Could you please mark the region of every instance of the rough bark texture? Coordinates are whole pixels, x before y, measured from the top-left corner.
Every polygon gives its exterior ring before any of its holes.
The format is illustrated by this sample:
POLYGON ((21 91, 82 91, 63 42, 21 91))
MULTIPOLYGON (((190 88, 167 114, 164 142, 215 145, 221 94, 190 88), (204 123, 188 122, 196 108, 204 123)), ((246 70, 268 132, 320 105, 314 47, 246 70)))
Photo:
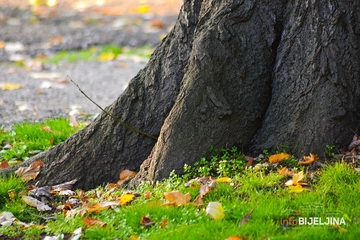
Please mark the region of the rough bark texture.
POLYGON ((288 145, 292 154, 299 155, 315 152, 321 155, 327 144, 340 148, 347 145, 359 126, 360 56, 360 9, 358 1, 325 0, 319 1, 306 1, 229 0, 225 1, 205 0, 188 0, 184 2, 175 27, 156 50, 147 66, 133 79, 124 93, 107 109, 121 120, 149 134, 159 136, 157 142, 128 130, 103 114, 89 126, 60 145, 31 159, 41 159, 46 163, 38 178, 41 185, 57 183, 75 178, 79 179, 77 187, 87 189, 103 183, 117 181, 119 172, 124 169, 141 170, 132 183, 136 184, 141 179, 155 180, 164 178, 173 170, 181 173, 184 163, 192 164, 207 153, 208 146, 223 147, 239 146, 242 150, 272 148, 282 144, 288 145))

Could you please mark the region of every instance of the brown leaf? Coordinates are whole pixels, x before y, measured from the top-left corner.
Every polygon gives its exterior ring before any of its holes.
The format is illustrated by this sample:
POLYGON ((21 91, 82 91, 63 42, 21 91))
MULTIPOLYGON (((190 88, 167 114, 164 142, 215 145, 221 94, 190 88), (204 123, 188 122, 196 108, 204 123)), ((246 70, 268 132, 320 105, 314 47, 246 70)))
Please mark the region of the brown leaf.
POLYGON ((150 226, 155 224, 155 222, 150 220, 149 216, 142 216, 140 222, 140 224, 146 227, 150 226))
POLYGON ((77 179, 73 179, 73 180, 67 182, 52 186, 52 192, 59 192, 65 190, 72 190, 73 186, 77 181, 77 179))
POLYGON ((90 227, 96 225, 102 227, 103 227, 107 224, 106 223, 94 218, 89 217, 85 217, 83 220, 83 222, 84 222, 86 226, 90 227))
POLYGON ((133 177, 137 174, 137 172, 129 170, 126 169, 126 170, 121 171, 120 174, 118 184, 121 185, 124 181, 133 177))
POLYGON ((0 169, 5 169, 9 167, 8 161, 6 160, 5 160, 1 162, 0 165, 0 169))
POLYGON ((107 209, 113 206, 118 206, 119 204, 119 202, 105 201, 103 202, 97 203, 91 207, 88 208, 87 212, 97 212, 97 213, 107 209))
POLYGON ((199 206, 203 205, 203 200, 201 196, 202 195, 198 195, 193 202, 195 206, 199 206))
POLYGON ((32 179, 36 179, 36 178, 39 173, 41 166, 43 166, 44 163, 42 161, 38 160, 36 161, 35 161, 28 167, 21 167, 16 171, 15 172, 16 175, 21 177, 22 181, 28 181, 32 179))
POLYGON ((238 227, 239 225, 239 227, 248 223, 252 216, 252 214, 254 210, 253 208, 252 210, 245 215, 244 216, 239 222, 238 227))
POLYGON ((150 27, 162 29, 164 28, 164 22, 162 20, 158 19, 152 19, 150 22, 150 27))
POLYGON ((245 168, 252 166, 254 158, 253 157, 249 157, 247 164, 246 163, 245 168))
POLYGON ((352 141, 349 146, 348 148, 350 151, 354 149, 357 149, 360 145, 360 138, 356 133, 353 137, 352 141))
POLYGON ((78 128, 79 126, 79 124, 74 116, 70 115, 69 118, 70 123, 71 123, 74 128, 78 128))
POLYGON ((174 191, 170 192, 166 192, 164 193, 165 199, 176 206, 181 206, 185 205, 190 202, 191 197, 190 194, 191 193, 182 194, 181 192, 177 191, 174 191))

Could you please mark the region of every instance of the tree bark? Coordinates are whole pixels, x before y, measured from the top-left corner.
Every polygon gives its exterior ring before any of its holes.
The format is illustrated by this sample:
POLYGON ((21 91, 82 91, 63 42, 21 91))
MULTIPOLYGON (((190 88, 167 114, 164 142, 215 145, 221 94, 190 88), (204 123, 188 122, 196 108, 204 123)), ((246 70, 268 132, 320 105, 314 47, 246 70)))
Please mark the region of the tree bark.
POLYGON ((125 91, 107 110, 118 118, 148 134, 158 136, 156 141, 129 130, 104 114, 100 115, 93 123, 61 144, 32 158, 22 165, 27 165, 36 159, 44 160, 45 165, 37 179, 41 185, 52 184, 79 178, 76 187, 88 189, 107 182, 116 182, 120 171, 126 169, 140 171, 131 184, 144 180, 157 180, 168 176, 172 169, 181 174, 184 163, 191 165, 205 155, 210 145, 221 148, 236 145, 245 151, 275 148, 282 143, 288 145, 291 153, 299 156, 313 152, 321 155, 327 145, 334 145, 339 148, 347 146, 358 127, 360 79, 359 73, 360 13, 359 1, 334 0, 306 1, 230 0, 225 1, 203 0, 187 0, 182 7, 176 25, 155 51, 146 67, 135 76, 125 91))

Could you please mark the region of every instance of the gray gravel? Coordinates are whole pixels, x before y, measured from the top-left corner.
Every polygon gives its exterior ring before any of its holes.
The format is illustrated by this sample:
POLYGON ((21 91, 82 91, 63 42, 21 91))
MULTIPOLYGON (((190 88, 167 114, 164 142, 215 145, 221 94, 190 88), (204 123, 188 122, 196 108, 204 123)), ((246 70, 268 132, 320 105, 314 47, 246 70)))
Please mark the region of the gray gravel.
POLYGON ((159 44, 161 36, 165 35, 175 22, 177 16, 154 16, 150 15, 134 16, 90 16, 97 24, 89 24, 84 22, 85 14, 72 11, 63 11, 59 16, 42 19, 38 17, 33 25, 34 17, 30 11, 16 9, 0 8, 0 15, 4 17, 0 23, 0 40, 6 43, 8 47, 0 48, 0 85, 9 82, 23 85, 23 88, 10 91, 4 91, 0 89, 0 124, 8 128, 16 122, 35 121, 54 116, 66 116, 70 113, 75 113, 79 116, 99 114, 100 110, 81 94, 75 86, 69 82, 68 75, 94 100, 103 107, 108 106, 121 94, 130 79, 134 77, 140 69, 146 65, 146 60, 139 61, 139 58, 122 59, 106 62, 90 62, 62 63, 55 65, 36 66, 36 62, 32 63, 33 58, 42 54, 50 56, 61 50, 83 49, 95 45, 114 44, 133 47, 145 45, 155 46, 159 44), (150 27, 150 21, 155 18, 162 20, 165 26, 161 29, 150 27), (49 44, 49 40, 58 36, 63 36, 62 42, 49 44), (15 59, 20 59, 26 63, 26 67, 19 67, 14 64, 15 59), (11 43, 17 43, 21 47, 12 46, 11 43))

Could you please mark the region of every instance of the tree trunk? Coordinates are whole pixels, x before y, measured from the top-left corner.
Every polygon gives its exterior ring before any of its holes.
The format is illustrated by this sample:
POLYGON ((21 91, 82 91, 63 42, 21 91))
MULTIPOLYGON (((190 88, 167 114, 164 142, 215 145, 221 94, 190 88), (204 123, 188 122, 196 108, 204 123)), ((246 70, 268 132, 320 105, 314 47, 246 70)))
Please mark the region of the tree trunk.
POLYGON ((180 174, 184 164, 192 164, 207 154, 208 146, 223 147, 239 146, 243 151, 275 148, 281 144, 286 144, 292 154, 299 156, 311 152, 321 154, 327 145, 334 145, 339 148, 347 146, 359 126, 360 56, 359 48, 360 38, 360 9, 358 1, 325 0, 319 1, 300 1, 232 0, 225 1, 203 0, 186 0, 181 10, 176 25, 155 51, 146 67, 135 76, 125 91, 107 110, 118 118, 148 134, 159 136, 156 141, 129 130, 103 113, 90 125, 61 144, 27 161, 23 165, 40 158, 46 163, 37 179, 41 185, 52 184, 79 178, 76 187, 87 189, 108 182, 117 182, 120 170, 127 169, 139 171, 132 184, 144 179, 155 180, 166 178, 173 169, 180 174))

